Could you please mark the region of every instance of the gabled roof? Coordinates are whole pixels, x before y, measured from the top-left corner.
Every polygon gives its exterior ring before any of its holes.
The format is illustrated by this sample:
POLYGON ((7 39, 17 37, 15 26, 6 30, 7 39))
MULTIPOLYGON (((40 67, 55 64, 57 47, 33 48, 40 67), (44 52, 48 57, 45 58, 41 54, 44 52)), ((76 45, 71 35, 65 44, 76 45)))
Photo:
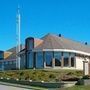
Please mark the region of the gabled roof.
MULTIPOLYGON (((11 54, 5 55, 5 58, 4 56, 5 60, 10 60, 14 59, 12 60, 16 59, 16 47, 13 47, 8 50, 4 52, 6 53, 9 52, 11 54)), ((24 45, 21 44, 20 46, 21 50, 24 48, 24 45)))
POLYGON ((35 48, 34 47, 34 51, 42 50, 49 49, 56 49, 69 50, 73 50, 80 51, 88 53, 90 53, 90 46, 83 44, 80 43, 69 39, 65 38, 61 36, 61 37, 51 34, 48 34, 42 38, 43 42, 38 46, 35 48))

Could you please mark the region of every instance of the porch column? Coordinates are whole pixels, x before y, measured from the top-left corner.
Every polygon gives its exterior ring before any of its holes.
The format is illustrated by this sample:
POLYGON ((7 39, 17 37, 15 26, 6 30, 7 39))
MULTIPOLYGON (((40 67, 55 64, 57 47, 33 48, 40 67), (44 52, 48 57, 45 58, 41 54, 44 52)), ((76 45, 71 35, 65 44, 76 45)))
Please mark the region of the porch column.
POLYGON ((88 61, 83 61, 83 75, 89 75, 89 65, 88 61))
POLYGON ((61 59, 61 66, 63 69, 64 63, 64 59, 63 54, 62 52, 61 59))
POLYGON ((75 53, 74 62, 74 66, 76 69, 76 55, 75 53))
POLYGON ((54 69, 55 65, 55 58, 53 58, 52 61, 52 66, 54 69))
POLYGON ((90 74, 90 62, 88 62, 89 70, 89 76, 90 74))
POLYGON ((89 67, 89 76, 90 74, 90 56, 89 59, 89 63, 88 61, 89 65, 88 63, 89 67))
POLYGON ((54 56, 54 52, 53 50, 52 59, 52 68, 56 67, 55 66, 55 60, 54 56))
POLYGON ((61 66, 63 69, 64 64, 63 55, 61 58, 61 66))

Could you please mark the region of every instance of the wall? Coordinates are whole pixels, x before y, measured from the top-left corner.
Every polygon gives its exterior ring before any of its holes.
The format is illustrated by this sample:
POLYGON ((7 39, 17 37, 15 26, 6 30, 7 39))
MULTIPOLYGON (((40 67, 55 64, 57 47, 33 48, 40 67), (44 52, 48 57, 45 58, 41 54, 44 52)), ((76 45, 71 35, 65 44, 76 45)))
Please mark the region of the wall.
POLYGON ((9 64, 11 65, 6 65, 4 66, 4 70, 15 70, 16 68, 16 64, 9 64))
MULTIPOLYGON (((83 61, 85 60, 84 57, 76 56, 76 69, 84 70, 83 69, 83 61)), ((90 61, 88 60, 90 59, 86 58, 87 61, 90 61)))
POLYGON ((25 59, 25 53, 21 55, 20 58, 20 69, 25 69, 25 62, 26 64, 25 59))

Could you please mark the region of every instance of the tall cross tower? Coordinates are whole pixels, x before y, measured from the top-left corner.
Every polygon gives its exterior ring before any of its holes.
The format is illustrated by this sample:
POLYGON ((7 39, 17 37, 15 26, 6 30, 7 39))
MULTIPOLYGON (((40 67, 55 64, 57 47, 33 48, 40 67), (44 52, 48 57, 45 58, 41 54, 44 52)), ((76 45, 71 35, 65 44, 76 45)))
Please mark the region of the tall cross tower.
POLYGON ((20 8, 18 7, 16 18, 16 43, 17 41, 16 46, 16 69, 20 69, 20 56, 19 58, 18 54, 20 51, 20 42, 21 44, 20 37, 20 20, 21 22, 20 18, 21 20, 20 12, 20 8))

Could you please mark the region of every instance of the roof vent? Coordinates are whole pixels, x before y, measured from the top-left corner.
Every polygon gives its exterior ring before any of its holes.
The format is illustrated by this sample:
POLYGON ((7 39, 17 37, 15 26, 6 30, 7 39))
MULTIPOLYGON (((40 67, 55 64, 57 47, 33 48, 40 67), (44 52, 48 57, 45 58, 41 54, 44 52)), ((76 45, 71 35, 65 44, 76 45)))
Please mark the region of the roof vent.
POLYGON ((89 43, 85 42, 85 46, 86 45, 89 43))
POLYGON ((61 34, 59 34, 59 37, 61 37, 61 34))

